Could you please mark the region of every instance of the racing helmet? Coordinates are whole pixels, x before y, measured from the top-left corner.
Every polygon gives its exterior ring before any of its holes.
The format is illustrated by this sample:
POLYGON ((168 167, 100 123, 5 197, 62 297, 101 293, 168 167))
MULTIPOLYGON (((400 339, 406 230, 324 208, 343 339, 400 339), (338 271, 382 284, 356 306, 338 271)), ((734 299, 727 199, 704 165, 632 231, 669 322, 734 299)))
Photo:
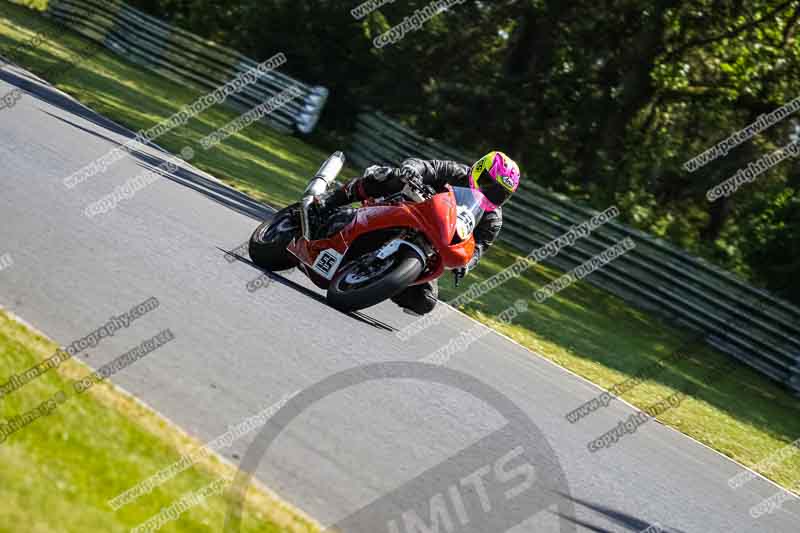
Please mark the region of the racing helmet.
POLYGON ((480 159, 472 166, 469 181, 470 189, 482 192, 481 204, 484 210, 493 211, 505 203, 518 188, 520 179, 519 165, 504 153, 499 151, 492 151, 480 159))

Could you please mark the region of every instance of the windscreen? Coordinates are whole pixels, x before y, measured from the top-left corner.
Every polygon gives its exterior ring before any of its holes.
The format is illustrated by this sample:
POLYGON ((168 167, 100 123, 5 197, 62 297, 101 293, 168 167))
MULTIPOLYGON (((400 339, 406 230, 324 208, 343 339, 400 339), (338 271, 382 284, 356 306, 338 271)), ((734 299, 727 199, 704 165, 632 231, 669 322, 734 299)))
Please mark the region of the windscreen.
POLYGON ((456 234, 460 240, 466 240, 473 232, 484 213, 484 209, 481 206, 481 192, 479 191, 464 187, 453 187, 457 206, 457 213, 456 234))

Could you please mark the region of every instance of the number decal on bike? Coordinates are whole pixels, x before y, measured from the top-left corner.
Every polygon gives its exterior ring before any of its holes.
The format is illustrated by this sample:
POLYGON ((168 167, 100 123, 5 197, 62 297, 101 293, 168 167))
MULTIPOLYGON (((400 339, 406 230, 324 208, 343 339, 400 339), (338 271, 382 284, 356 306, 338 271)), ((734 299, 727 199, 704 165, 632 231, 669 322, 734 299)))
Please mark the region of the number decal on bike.
POLYGON ((330 248, 321 252, 317 258, 313 266, 314 270, 329 281, 333 276, 342 260, 343 256, 334 249, 330 248))
POLYGON ((465 240, 472 234, 476 225, 476 220, 474 215, 471 210, 462 206, 458 206, 456 229, 457 233, 460 239, 465 240))

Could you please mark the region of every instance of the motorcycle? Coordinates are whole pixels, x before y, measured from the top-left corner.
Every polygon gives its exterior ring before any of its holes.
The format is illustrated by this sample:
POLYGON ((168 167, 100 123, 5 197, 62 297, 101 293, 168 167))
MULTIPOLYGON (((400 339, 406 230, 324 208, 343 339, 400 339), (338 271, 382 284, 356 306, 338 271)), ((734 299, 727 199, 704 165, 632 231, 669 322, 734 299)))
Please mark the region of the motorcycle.
POLYGON ((307 186, 300 202, 287 206, 255 229, 249 243, 249 256, 255 264, 270 271, 278 271, 296 268, 303 272, 316 286, 327 291, 327 301, 332 306, 346 312, 367 308, 393 297, 412 285, 420 284, 439 278, 447 270, 455 271, 457 283, 460 275, 473 256, 476 241, 472 234, 484 211, 481 205, 481 192, 465 187, 446 186, 446 190, 438 192, 420 181, 408 180, 400 192, 381 198, 364 201, 361 208, 341 207, 322 220, 314 205, 314 196, 324 193, 334 181, 344 166, 346 156, 341 152, 336 152, 327 159, 307 186))

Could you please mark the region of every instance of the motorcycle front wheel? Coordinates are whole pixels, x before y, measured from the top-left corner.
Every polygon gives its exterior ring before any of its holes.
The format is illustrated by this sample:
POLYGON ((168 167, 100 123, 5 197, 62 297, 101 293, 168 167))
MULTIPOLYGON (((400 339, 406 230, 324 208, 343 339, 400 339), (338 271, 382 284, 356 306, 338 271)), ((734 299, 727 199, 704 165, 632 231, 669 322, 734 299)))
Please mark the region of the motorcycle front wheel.
POLYGON ((358 310, 373 306, 398 294, 418 279, 424 268, 423 260, 412 250, 404 247, 385 259, 378 259, 376 251, 348 262, 339 269, 332 280, 327 292, 327 300, 334 307, 346 312, 358 310))
POLYGON ((298 261, 287 249, 287 247, 300 230, 298 204, 293 204, 275 213, 271 220, 258 226, 252 235, 249 244, 249 254, 252 261, 257 265, 271 271, 287 270, 296 266, 298 261))

